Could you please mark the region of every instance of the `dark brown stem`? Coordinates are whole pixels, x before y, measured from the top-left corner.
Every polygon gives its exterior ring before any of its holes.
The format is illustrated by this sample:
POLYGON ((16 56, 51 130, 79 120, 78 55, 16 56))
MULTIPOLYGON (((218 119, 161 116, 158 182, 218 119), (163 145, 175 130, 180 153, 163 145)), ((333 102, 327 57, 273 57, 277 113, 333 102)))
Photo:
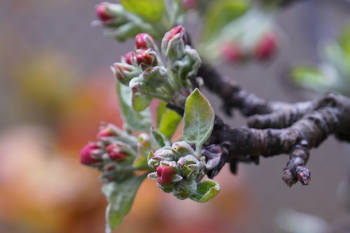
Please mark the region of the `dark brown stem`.
MULTIPOLYGON (((202 65, 197 75, 203 78, 206 87, 211 91, 217 94, 222 99, 226 113, 231 114, 232 109, 239 109, 248 119, 248 127, 233 128, 223 122, 219 117, 215 117, 213 132, 203 147, 202 154, 207 158, 207 175, 211 178, 218 174, 225 163, 229 163, 232 172, 236 174, 238 162, 253 162, 258 165, 260 156, 269 157, 281 154, 289 154, 290 158, 284 170, 282 178, 290 187, 298 181, 305 185, 309 184, 311 176, 309 170, 305 166, 309 158, 309 150, 320 145, 330 134, 334 134, 338 139, 350 141, 350 99, 343 96, 329 93, 320 98, 307 102, 301 102, 293 104, 281 102, 265 100, 242 90, 235 81, 221 75, 214 69, 206 65, 202 65)), ((169 103, 167 107, 173 109, 182 116, 184 112, 183 107, 169 103)))

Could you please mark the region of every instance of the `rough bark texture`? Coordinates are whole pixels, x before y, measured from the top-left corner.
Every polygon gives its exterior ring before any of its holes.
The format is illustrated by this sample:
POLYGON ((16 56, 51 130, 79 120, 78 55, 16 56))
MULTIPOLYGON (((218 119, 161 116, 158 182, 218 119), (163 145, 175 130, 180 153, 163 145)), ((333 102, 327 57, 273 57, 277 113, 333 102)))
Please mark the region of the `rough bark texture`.
POLYGON ((310 172, 305 166, 309 157, 309 150, 320 145, 330 134, 334 134, 338 139, 343 140, 350 141, 350 99, 346 97, 330 93, 322 97, 312 101, 292 104, 265 100, 244 91, 238 86, 236 82, 226 77, 221 76, 215 69, 203 65, 198 72, 198 76, 202 77, 207 88, 221 97, 223 102, 223 107, 226 113, 231 115, 233 108, 239 109, 246 116, 250 116, 248 119, 248 127, 234 128, 227 125, 218 117, 215 118, 215 125, 211 136, 206 143, 203 152, 209 160, 216 158, 210 150, 212 145, 216 145, 219 149, 220 153, 215 154, 221 159, 216 159, 216 167, 212 169, 207 174, 211 177, 215 176, 226 162, 230 163, 230 168, 233 173, 237 173, 237 162, 250 162, 259 163, 259 156, 268 157, 281 154, 290 154, 290 159, 285 168, 283 174, 283 180, 290 186, 299 181, 305 185, 309 183, 310 179, 310 172))

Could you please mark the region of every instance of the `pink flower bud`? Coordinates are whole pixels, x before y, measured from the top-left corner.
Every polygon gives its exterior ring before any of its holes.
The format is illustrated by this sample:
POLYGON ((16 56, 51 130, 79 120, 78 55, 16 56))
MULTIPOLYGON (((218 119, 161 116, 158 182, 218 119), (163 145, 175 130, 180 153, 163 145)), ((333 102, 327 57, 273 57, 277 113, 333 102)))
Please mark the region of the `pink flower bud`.
POLYGON ((124 62, 128 64, 133 65, 133 58, 134 52, 130 52, 126 53, 123 57, 122 55, 122 62, 124 62))
POLYGON ((146 33, 141 33, 136 35, 135 40, 136 49, 142 49, 153 48, 154 46, 154 41, 153 37, 146 33))
POLYGON ((124 160, 128 155, 122 152, 120 148, 117 144, 112 144, 106 147, 106 152, 107 152, 110 159, 114 161, 117 161, 124 160))
POLYGON ((271 57, 276 49, 277 48, 276 43, 276 36, 274 33, 270 32, 262 36, 258 43, 256 48, 255 51, 255 56, 256 58, 261 60, 265 60, 271 57))
POLYGON ((176 36, 179 35, 182 39, 186 45, 187 41, 187 38, 186 33, 184 27, 180 26, 176 26, 178 27, 175 27, 165 34, 163 40, 165 40, 167 43, 176 36))
POLYGON ((97 135, 97 139, 100 140, 103 138, 108 137, 110 137, 119 136, 117 127, 111 124, 107 124, 109 125, 104 125, 100 126, 99 131, 97 135))
POLYGON ((113 16, 109 13, 107 8, 109 3, 103 2, 101 3, 96 6, 96 12, 98 17, 102 22, 106 22, 112 20, 113 18, 113 16))
POLYGON ((176 169, 173 167, 168 166, 164 166, 160 165, 156 170, 158 177, 157 181, 160 185, 165 186, 169 186, 173 180, 174 177, 176 173, 176 169))
POLYGON ((144 68, 155 66, 157 65, 157 57, 155 51, 151 49, 145 49, 141 50, 137 50, 135 51, 136 55, 136 63, 142 67, 140 68, 146 69, 144 68))
POLYGON ((92 165, 97 163, 101 161, 102 160, 97 158, 99 152, 100 146, 96 143, 90 143, 86 145, 80 150, 80 162, 83 164, 88 165, 92 165))
POLYGON ((186 10, 195 9, 197 6, 197 0, 182 0, 182 3, 184 7, 186 10))
POLYGON ((224 43, 223 43, 220 49, 220 53, 223 58, 226 62, 233 63, 235 63, 240 61, 244 58, 243 57, 239 48, 238 45, 235 44, 231 42, 226 42, 224 43))

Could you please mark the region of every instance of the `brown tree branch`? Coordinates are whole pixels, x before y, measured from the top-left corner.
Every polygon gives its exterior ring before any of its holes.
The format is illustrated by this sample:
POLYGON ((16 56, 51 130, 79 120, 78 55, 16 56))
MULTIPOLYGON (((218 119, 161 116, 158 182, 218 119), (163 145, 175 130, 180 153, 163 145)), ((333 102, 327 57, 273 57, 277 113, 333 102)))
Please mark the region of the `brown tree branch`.
POLYGON ((220 96, 224 103, 224 109, 229 113, 234 107, 240 110, 247 116, 251 116, 248 120, 248 124, 251 128, 246 127, 234 128, 224 124, 220 118, 216 117, 213 131, 211 136, 206 143, 202 152, 206 156, 210 166, 208 174, 209 178, 215 176, 226 162, 230 163, 230 168, 233 173, 237 173, 237 162, 259 162, 259 156, 268 157, 280 154, 290 154, 290 159, 283 173, 283 180, 290 186, 299 181, 303 184, 308 184, 310 180, 310 172, 305 166, 309 157, 309 150, 320 145, 330 134, 335 134, 338 139, 350 141, 350 99, 343 96, 329 93, 322 97, 313 101, 293 104, 278 102, 264 100, 254 95, 244 91, 233 81, 226 77, 222 77, 213 69, 207 66, 202 66, 198 74, 203 78, 206 87, 220 96), (216 161, 214 166, 211 160, 216 161), (253 115, 255 114, 266 114, 264 115, 253 115))

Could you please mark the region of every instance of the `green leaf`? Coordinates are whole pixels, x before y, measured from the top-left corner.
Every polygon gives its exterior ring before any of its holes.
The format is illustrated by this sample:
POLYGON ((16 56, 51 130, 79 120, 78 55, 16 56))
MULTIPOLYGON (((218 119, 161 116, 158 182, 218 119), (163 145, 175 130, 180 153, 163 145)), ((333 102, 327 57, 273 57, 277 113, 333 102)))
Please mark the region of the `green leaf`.
POLYGON ((339 82, 333 67, 329 65, 325 67, 325 65, 329 63, 324 63, 324 67, 317 68, 300 66, 293 69, 291 73, 291 79, 296 83, 306 88, 309 88, 320 92, 335 91, 339 92, 341 87, 338 84, 339 82))
POLYGON ((166 111, 167 109, 166 104, 167 106, 167 103, 163 101, 160 101, 157 107, 157 117, 156 121, 157 123, 157 127, 159 127, 159 125, 162 119, 163 115, 166 111))
POLYGON ((106 197, 109 204, 108 205, 106 211, 106 233, 111 233, 121 222, 124 217, 130 210, 134 200, 134 198, 139 187, 143 180, 145 179, 146 175, 139 176, 131 175, 122 181, 117 183, 115 182, 111 182, 107 184, 102 187, 102 191, 106 197))
MULTIPOLYGON (((184 136, 184 140, 189 143, 196 143, 196 150, 208 139, 212 131, 214 123, 214 119, 215 115, 213 110, 208 100, 202 95, 198 89, 195 89, 187 99, 185 104, 184 125, 183 132, 184 136)), ((195 152, 200 153, 199 150, 195 152)))
POLYGON ((149 109, 150 108, 147 108, 142 111, 138 112, 133 109, 132 102, 132 93, 129 87, 121 84, 118 81, 117 86, 117 90, 120 108, 121 109, 122 117, 125 123, 127 128, 131 130, 140 132, 141 131, 148 131, 151 126, 151 115, 149 109))
POLYGON ((196 193, 189 197, 191 199, 197 202, 205 202, 216 196, 219 193, 220 189, 220 185, 216 181, 209 179, 207 179, 197 184, 197 189, 196 193))
POLYGON ((167 109, 164 113, 161 119, 160 123, 158 127, 158 131, 165 135, 166 138, 170 140, 173 135, 182 119, 182 117, 174 111, 169 109, 167 109))
POLYGON ((216 35, 225 25, 243 15, 249 8, 249 1, 243 0, 215 0, 217 1, 212 1, 204 17, 203 40, 207 40, 211 37, 216 35))
POLYGON ((139 16, 148 21, 152 22, 156 22, 160 20, 164 14, 166 9, 165 6, 165 1, 163 0, 121 0, 121 4, 129 11, 139 16))
POLYGON ((133 92, 132 95, 132 106, 135 111, 141 111, 147 108, 151 102, 153 98, 150 96, 144 94, 140 92, 133 92))
POLYGON ((164 135, 160 132, 153 130, 151 130, 152 135, 154 139, 160 147, 161 148, 166 146, 170 146, 170 144, 165 136, 166 135, 164 135))

